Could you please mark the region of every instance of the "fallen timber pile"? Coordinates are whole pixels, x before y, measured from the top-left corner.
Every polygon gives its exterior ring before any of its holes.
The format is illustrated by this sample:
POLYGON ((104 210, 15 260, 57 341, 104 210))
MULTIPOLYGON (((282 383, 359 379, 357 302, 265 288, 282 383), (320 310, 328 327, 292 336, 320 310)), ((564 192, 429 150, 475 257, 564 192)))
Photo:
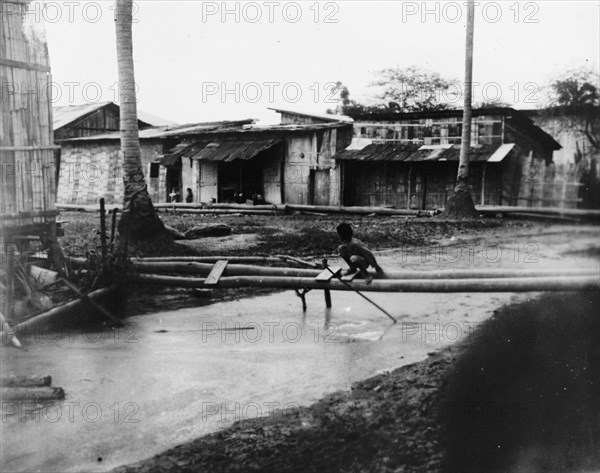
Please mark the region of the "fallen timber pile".
MULTIPOLYGON (((411 279, 375 280, 369 284, 360 280, 353 282, 351 286, 341 281, 333 279, 326 282, 316 280, 312 277, 262 276, 244 276, 220 277, 216 283, 212 283, 210 287, 221 288, 237 288, 244 287, 286 289, 300 289, 309 290, 314 289, 352 291, 393 292, 526 292, 547 291, 587 291, 600 289, 600 280, 597 275, 589 276, 579 276, 496 278, 440 279, 411 279)), ((206 288, 207 278, 198 278, 149 274, 137 274, 134 279, 139 283, 153 285, 195 288, 206 288)))
MULTIPOLYGON (((430 216, 442 209, 431 211, 400 209, 381 207, 363 207, 325 206, 290 204, 268 204, 260 205, 213 203, 155 203, 154 208, 161 210, 170 210, 183 213, 214 214, 236 214, 261 215, 288 214, 294 212, 316 213, 321 214, 403 216, 408 217, 430 216)), ((521 216, 529 218, 543 218, 568 220, 573 219, 600 222, 600 210, 571 209, 548 207, 484 206, 476 206, 477 211, 483 215, 492 216, 501 215, 509 217, 516 216, 521 216)), ((98 207, 91 205, 57 204, 57 208, 65 210, 80 210, 98 212, 98 207)), ((110 207, 120 209, 122 205, 114 205, 110 207)))

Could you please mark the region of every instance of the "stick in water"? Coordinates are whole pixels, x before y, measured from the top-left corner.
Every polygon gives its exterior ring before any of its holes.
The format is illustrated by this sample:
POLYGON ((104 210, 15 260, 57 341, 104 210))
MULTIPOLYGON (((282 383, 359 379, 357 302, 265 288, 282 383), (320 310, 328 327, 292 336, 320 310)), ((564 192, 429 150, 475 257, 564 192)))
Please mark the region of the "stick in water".
POLYGON ((327 266, 327 269, 341 282, 373 305, 381 311, 386 315, 395 323, 397 323, 397 321, 393 316, 380 306, 369 298, 363 294, 346 282, 341 279, 341 277, 337 275, 327 266))

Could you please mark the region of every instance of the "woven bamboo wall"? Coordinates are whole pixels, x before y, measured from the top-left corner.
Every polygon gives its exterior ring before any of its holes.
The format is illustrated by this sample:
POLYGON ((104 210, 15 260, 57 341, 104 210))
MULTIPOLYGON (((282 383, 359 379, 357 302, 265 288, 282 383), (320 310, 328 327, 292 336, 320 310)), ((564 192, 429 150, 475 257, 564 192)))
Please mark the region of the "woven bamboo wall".
POLYGON ((48 95, 48 86, 51 80, 48 53, 42 24, 35 22, 35 15, 25 15, 28 5, 26 0, 8 0, 0 3, 0 79, 2 86, 0 122, 0 219, 3 229, 43 224, 54 220, 55 198, 55 169, 51 99, 48 95))
MULTIPOLYGON (((122 203, 124 194, 123 171, 120 143, 118 140, 76 140, 61 142, 61 160, 57 198, 57 202, 61 204, 97 205, 101 197, 105 198, 106 205, 117 205, 122 203)), ((149 173, 150 169, 150 163, 157 161, 163 150, 162 143, 158 142, 141 142, 141 156, 142 166, 150 192, 152 189, 152 184, 149 173)), ((163 181, 158 183, 159 196, 162 199, 154 202, 166 202, 166 192, 164 187, 164 175, 158 178, 163 181)))

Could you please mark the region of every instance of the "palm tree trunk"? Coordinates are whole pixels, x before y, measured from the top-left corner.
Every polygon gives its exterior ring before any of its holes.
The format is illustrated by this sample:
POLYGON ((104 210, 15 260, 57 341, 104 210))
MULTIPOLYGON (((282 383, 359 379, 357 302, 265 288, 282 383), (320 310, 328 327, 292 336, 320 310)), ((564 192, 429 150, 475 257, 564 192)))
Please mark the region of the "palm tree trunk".
POLYGON ((124 200, 123 214, 118 226, 120 235, 126 239, 150 239, 162 234, 164 226, 156 213, 147 189, 142 169, 137 116, 137 103, 134 74, 132 28, 132 8, 133 0, 117 0, 115 21, 116 27, 118 69, 120 110, 121 149, 123 158, 124 200))
POLYGON ((468 0, 468 10, 466 34, 465 78, 464 89, 463 123, 462 127, 461 146, 459 158, 459 163, 456 186, 452 195, 448 200, 443 215, 446 218, 475 218, 477 214, 471 194, 468 182, 469 172, 469 154, 471 135, 472 109, 472 79, 473 57, 474 15, 474 0, 468 0))

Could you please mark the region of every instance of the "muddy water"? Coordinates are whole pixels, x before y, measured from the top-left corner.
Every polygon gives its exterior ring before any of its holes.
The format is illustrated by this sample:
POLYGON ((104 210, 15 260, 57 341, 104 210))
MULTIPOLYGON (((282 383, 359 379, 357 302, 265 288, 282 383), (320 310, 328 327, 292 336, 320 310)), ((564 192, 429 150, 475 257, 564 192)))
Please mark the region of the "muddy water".
MULTIPOLYGON (((326 310, 322 293, 316 290, 307 294, 308 312, 302 313, 300 300, 291 291, 194 308, 127 318, 128 326, 115 332, 82 333, 78 330, 28 334, 26 351, 1 346, 0 368, 1 373, 52 375, 53 385, 65 388, 66 400, 38 408, 2 403, 1 471, 102 471, 147 457, 191 439, 220 429, 236 421, 263 415, 285 415, 286 409, 311 403, 326 393, 350 387, 352 383, 379 372, 424 359, 430 352, 466 337, 475 325, 491 316, 492 311, 510 302, 524 301, 536 294, 368 294, 400 321, 394 326, 386 316, 354 293, 332 293, 333 309, 326 310)), ((484 254, 478 246, 457 264, 456 260, 441 262, 419 252, 406 258, 384 253, 377 254, 383 266, 413 269, 448 269, 453 267, 566 268, 598 267, 598 257, 567 257, 562 252, 597 248, 597 227, 588 238, 571 239, 558 231, 542 241, 534 237, 535 264, 529 253, 517 253, 504 234, 498 237, 503 258, 484 254)))
POLYGON ((2 347, 2 373, 51 374, 54 385, 65 388, 66 400, 30 411, 34 405, 18 406, 3 402, 2 433, 2 471, 100 471, 141 459, 198 436, 218 430, 235 421, 262 415, 285 415, 285 409, 311 403, 326 393, 349 388, 352 383, 378 372, 421 360, 431 351, 465 337, 475 324, 489 317, 493 309, 511 301, 527 299, 527 294, 369 294, 374 300, 398 318, 399 323, 393 327, 387 317, 353 293, 332 293, 333 309, 324 309, 323 293, 314 291, 307 294, 308 312, 302 313, 300 301, 292 291, 217 304, 199 309, 186 309, 129 318, 127 327, 113 332, 82 333, 76 329, 61 332, 29 334, 26 352, 2 347))

